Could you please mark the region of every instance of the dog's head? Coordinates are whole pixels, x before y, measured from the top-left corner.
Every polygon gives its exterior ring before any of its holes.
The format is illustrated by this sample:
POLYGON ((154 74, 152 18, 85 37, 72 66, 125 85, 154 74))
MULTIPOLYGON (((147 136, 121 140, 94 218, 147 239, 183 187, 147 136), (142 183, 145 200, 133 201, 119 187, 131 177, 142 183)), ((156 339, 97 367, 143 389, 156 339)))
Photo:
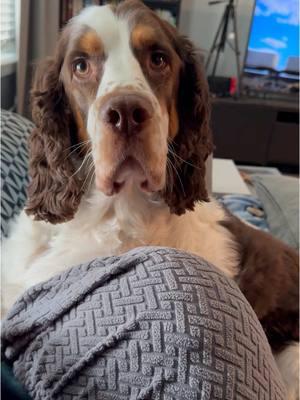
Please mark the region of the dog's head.
POLYGON ((209 125, 209 102, 207 85, 192 44, 188 39, 179 35, 174 28, 159 18, 138 0, 128 0, 115 7, 108 6, 87 8, 70 22, 62 33, 54 57, 41 64, 37 70, 32 91, 33 118, 36 125, 30 139, 30 169, 31 181, 28 192, 27 213, 34 215, 36 219, 57 223, 73 219, 83 193, 84 183, 77 172, 71 154, 76 149, 73 145, 84 148, 91 154, 95 173, 95 183, 98 189, 108 196, 117 195, 131 181, 143 191, 160 193, 172 212, 180 215, 187 209, 193 209, 195 201, 208 199, 205 184, 205 161, 212 149, 209 125))

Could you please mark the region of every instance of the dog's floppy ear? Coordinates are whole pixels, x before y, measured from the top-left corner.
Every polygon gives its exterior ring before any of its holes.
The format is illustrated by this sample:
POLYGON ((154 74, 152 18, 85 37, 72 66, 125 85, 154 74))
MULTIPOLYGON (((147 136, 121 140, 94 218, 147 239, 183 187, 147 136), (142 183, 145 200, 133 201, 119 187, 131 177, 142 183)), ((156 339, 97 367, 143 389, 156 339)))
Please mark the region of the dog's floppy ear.
POLYGON ((64 222, 72 219, 78 207, 82 194, 81 183, 75 174, 75 168, 69 155, 71 143, 71 131, 76 125, 62 83, 59 77, 63 59, 62 43, 60 41, 56 54, 53 58, 48 59, 38 66, 35 75, 31 93, 32 115, 36 127, 31 134, 29 140, 29 149, 30 153, 29 167, 30 183, 28 189, 28 197, 26 211, 28 215, 33 215, 36 220, 43 220, 54 224, 64 222))
POLYGON ((167 178, 171 185, 167 184, 164 194, 164 198, 173 213, 180 215, 187 210, 193 210, 196 201, 208 201, 208 195, 205 183, 205 162, 208 156, 213 151, 212 138, 210 128, 210 105, 208 85, 203 70, 200 60, 200 56, 196 52, 192 43, 186 37, 179 37, 179 39, 177 51, 183 63, 183 67, 181 72, 178 95, 177 107, 179 119, 179 129, 178 133, 171 143, 168 158, 175 168, 169 169, 167 178))

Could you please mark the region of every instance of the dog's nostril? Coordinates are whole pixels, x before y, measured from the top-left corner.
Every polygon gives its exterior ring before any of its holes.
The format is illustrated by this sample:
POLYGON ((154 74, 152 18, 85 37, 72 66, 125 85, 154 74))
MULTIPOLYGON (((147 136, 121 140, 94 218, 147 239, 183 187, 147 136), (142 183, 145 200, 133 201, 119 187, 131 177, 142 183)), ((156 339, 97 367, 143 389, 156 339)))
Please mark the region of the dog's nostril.
POLYGON ((108 111, 107 118, 107 122, 115 126, 117 126, 121 121, 121 117, 120 113, 116 110, 115 109, 111 109, 108 111))
POLYGON ((142 108, 137 108, 133 110, 132 116, 133 122, 137 124, 141 124, 142 123, 148 119, 148 114, 146 110, 142 108))

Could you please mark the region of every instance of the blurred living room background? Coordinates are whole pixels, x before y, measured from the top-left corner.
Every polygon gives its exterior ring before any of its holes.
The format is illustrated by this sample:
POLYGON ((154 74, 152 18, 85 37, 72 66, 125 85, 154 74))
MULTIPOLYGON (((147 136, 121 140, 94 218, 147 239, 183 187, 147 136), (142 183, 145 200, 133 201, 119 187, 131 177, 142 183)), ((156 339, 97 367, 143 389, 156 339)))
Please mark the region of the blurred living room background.
MULTIPOLYGON (((298 217, 299 184, 282 178, 299 177, 299 167, 299 0, 145 0, 144 2, 172 24, 176 25, 181 33, 189 36, 201 52, 210 87, 212 100, 212 124, 215 148, 212 168, 208 167, 208 179, 212 184, 212 192, 216 195, 248 196, 253 194, 253 176, 273 177, 276 181, 276 192, 287 191, 289 200, 283 199, 283 206, 288 205, 291 198, 298 217)), ((105 4, 111 2, 102 0, 0 0, 1 12, 1 95, 2 109, 13 111, 30 119, 30 110, 28 98, 34 66, 39 59, 52 54, 60 29, 84 7, 94 4, 105 4)))

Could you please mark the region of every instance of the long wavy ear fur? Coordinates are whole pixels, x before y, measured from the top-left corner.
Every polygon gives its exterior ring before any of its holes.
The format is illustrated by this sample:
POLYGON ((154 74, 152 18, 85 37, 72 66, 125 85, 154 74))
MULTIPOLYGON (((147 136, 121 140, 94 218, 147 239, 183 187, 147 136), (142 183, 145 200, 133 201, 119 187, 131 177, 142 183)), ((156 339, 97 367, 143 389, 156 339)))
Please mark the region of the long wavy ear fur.
POLYGON ((186 37, 179 37, 178 49, 177 50, 183 62, 183 68, 181 72, 178 96, 179 131, 171 144, 174 152, 169 152, 168 156, 171 162, 175 167, 177 171, 168 171, 172 176, 167 176, 168 182, 174 183, 167 186, 163 195, 166 202, 169 205, 171 212, 179 215, 183 214, 186 210, 193 210, 196 201, 208 201, 208 196, 205 183, 205 162, 208 156, 213 150, 212 138, 210 128, 210 105, 208 85, 200 62, 200 58, 197 54, 192 43, 186 37))
POLYGON ((30 157, 29 173, 31 179, 28 189, 28 198, 26 209, 27 215, 33 215, 36 220, 43 220, 53 224, 65 222, 72 219, 78 207, 82 194, 80 180, 74 175, 75 169, 69 156, 71 143, 70 129, 75 126, 72 113, 65 94, 63 85, 59 78, 62 61, 58 55, 52 59, 48 59, 38 67, 35 75, 33 87, 31 94, 32 112, 33 120, 36 126, 29 139, 30 157))

